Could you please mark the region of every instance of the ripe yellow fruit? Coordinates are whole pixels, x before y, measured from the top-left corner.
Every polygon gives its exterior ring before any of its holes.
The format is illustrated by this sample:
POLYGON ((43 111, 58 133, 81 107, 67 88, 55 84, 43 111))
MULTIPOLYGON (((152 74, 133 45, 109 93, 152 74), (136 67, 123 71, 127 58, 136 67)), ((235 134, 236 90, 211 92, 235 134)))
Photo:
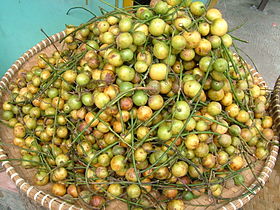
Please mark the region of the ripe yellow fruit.
POLYGON ((222 36, 226 34, 228 30, 228 26, 227 22, 223 19, 222 18, 218 18, 214 20, 210 28, 211 34, 219 36, 222 36))
POLYGON ((168 71, 167 65, 162 63, 157 63, 159 64, 153 64, 150 69, 149 75, 151 79, 156 80, 164 80, 166 78, 168 71))

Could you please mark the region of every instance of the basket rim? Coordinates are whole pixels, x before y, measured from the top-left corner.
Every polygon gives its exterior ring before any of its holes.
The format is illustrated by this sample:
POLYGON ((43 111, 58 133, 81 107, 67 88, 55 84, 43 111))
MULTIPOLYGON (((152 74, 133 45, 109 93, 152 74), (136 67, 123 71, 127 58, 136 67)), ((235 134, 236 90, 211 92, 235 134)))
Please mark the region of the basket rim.
MULTIPOLYGON (((31 185, 27 182, 18 174, 10 161, 4 161, 8 156, 4 152, 3 148, 0 145, 0 160, 2 160, 2 165, 6 172, 10 178, 21 191, 26 194, 26 196, 32 199, 37 203, 44 207, 51 209, 71 209, 76 210, 81 208, 71 204, 67 203, 61 199, 53 196, 42 191, 31 185)), ((64 30, 51 36, 43 40, 25 52, 20 58, 16 60, 3 76, 0 82, 0 97, 2 97, 2 93, 1 89, 7 87, 9 82, 20 68, 24 64, 32 57, 47 47, 60 40, 67 35, 64 30)), ((276 162, 279 148, 278 144, 276 144, 271 147, 270 153, 265 162, 265 164, 256 180, 248 187, 251 189, 257 194, 265 184, 269 177, 276 162), (257 182, 262 183, 262 186, 257 186, 257 182), (256 189, 252 188, 256 187, 256 189)), ((226 210, 234 210, 240 208, 253 198, 256 195, 250 194, 246 196, 236 200, 232 201, 220 208, 226 210)), ((271 104, 278 104, 280 107, 280 99, 279 95, 280 91, 280 76, 279 79, 279 85, 276 84, 274 93, 271 104)), ((256 77, 261 80, 260 84, 265 88, 267 88, 267 85, 263 78, 255 69, 251 67, 250 70, 252 76, 256 77)), ((272 110, 272 116, 276 115, 280 117, 280 109, 277 108, 272 110)), ((275 138, 274 142, 279 144, 278 138, 275 133, 275 138)))

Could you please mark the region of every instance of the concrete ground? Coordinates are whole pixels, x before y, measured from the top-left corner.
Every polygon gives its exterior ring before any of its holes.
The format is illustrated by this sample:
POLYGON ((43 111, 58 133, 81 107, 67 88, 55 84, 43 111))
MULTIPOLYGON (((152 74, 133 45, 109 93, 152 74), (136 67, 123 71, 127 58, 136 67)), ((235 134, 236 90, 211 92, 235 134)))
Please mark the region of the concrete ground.
POLYGON ((273 87, 280 72, 280 0, 270 0, 267 5, 264 11, 262 12, 256 9, 261 0, 219 0, 217 7, 222 10, 224 18, 228 21, 230 30, 245 23, 241 28, 231 33, 235 36, 241 39, 249 41, 249 43, 244 43, 236 41, 236 44, 244 50, 253 60, 256 65, 258 70, 263 76, 271 89, 273 87))
MULTIPOLYGON (((263 12, 257 10, 256 7, 260 2, 260 0, 219 0, 217 7, 222 10, 224 18, 227 20, 231 29, 244 23, 243 27, 233 32, 233 35, 250 42, 246 44, 240 42, 236 42, 254 61, 258 70, 263 76, 270 88, 273 88, 275 82, 280 72, 280 0, 270 0, 268 4, 263 12)), ((0 184, 0 204, 0 209, 22 209, 22 205, 15 192, 12 192, 16 189, 8 189, 13 184, 6 180, 5 183, 0 184), (10 192, 6 191, 10 190, 10 192)), ((0 180, 4 181, 8 176, 4 173, 0 173, 0 180)))

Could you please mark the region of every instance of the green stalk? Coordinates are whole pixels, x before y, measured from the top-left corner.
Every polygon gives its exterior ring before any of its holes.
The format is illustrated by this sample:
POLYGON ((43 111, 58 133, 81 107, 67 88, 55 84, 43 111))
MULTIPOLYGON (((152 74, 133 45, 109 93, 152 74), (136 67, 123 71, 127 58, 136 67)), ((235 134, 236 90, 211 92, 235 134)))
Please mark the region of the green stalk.
MULTIPOLYGON (((142 184, 139 176, 137 166, 136 168, 135 153, 136 152, 132 151, 132 159, 134 171, 136 175, 137 181, 140 187, 141 187, 142 184)), ((133 128, 131 132, 132 140, 132 148, 134 148, 134 132, 133 128)), ((131 114, 131 127, 134 128, 133 114, 132 116, 131 114)))
MULTIPOLYGON (((129 16, 133 15, 131 13, 127 12, 123 9, 121 9, 109 3, 104 0, 98 0, 101 2, 111 7, 112 8, 116 9, 115 10, 127 15, 129 16)), ((138 19, 136 16, 134 18, 138 19)))
POLYGON ((120 101, 117 102, 118 111, 120 115, 120 119, 122 127, 122 133, 124 133, 125 126, 122 116, 122 111, 120 107, 120 101))
POLYGON ((93 13, 93 12, 88 9, 84 7, 73 7, 69 9, 68 10, 66 13, 66 15, 69 15, 70 11, 74 10, 75 9, 80 9, 84 10, 93 15, 94 18, 98 16, 97 15, 93 13))

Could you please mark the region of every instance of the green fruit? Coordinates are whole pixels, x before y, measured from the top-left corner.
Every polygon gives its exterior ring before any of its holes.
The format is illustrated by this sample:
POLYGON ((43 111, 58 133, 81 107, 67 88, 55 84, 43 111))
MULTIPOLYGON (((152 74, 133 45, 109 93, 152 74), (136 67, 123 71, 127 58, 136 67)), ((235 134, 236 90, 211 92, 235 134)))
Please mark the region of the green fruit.
POLYGON ((148 10, 143 11, 140 16, 140 19, 145 20, 149 19, 153 16, 153 12, 151 10, 147 9, 148 10))
POLYGON ((203 72, 207 72, 208 70, 211 71, 212 69, 212 65, 210 66, 212 58, 208 56, 205 56, 201 58, 199 62, 199 67, 203 72))
POLYGON ((174 117, 179 120, 186 120, 190 114, 190 108, 187 102, 185 101, 180 101, 176 102, 172 109, 173 113, 174 113, 174 117))
POLYGON ((137 106, 143 106, 147 103, 148 99, 148 98, 147 94, 143 91, 141 90, 137 90, 139 91, 136 91, 132 98, 133 99, 133 103, 137 106))
POLYGON ((81 99, 83 104, 86 106, 92 106, 94 103, 94 99, 92 94, 90 93, 85 93, 83 94, 81 99))
POLYGON ((12 111, 3 111, 2 115, 3 119, 7 121, 13 118, 14 114, 12 111))
POLYGON ((166 43, 162 42, 158 42, 154 45, 153 52, 154 56, 159 59, 163 59, 167 58, 167 57, 169 53, 169 48, 166 43))
POLYGON ((153 19, 150 23, 149 28, 149 32, 154 36, 159 36, 163 34, 165 29, 166 25, 165 21, 159 18, 155 18, 157 19, 153 19))
POLYGON ((211 88, 216 91, 217 91, 221 90, 224 86, 224 81, 220 81, 212 80, 211 83, 211 88))
POLYGON ((81 108, 82 107, 82 103, 77 95, 72 95, 67 102, 67 103, 69 106, 71 110, 77 110, 81 108))
POLYGON ((159 1, 159 3, 158 1, 154 8, 154 10, 157 14, 161 14, 162 15, 167 13, 168 11, 168 5, 167 3, 163 1, 159 1))
POLYGON ((58 96, 58 92, 59 93, 57 88, 50 88, 47 92, 48 97, 50 98, 54 98, 58 96))
POLYGON ((134 69, 128 66, 124 65, 122 66, 116 70, 116 72, 119 78, 124 81, 132 81, 135 75, 135 73, 134 69))
POLYGON ((118 46, 119 47, 123 49, 128 48, 131 44, 132 46, 133 40, 133 38, 130 33, 126 32, 122 33, 117 37, 116 42, 118 46))
POLYGON ((138 61, 134 64, 134 68, 136 72, 141 73, 146 72, 148 68, 148 66, 146 62, 144 61, 138 61))
POLYGON ((139 186, 135 184, 131 184, 133 185, 129 185, 127 188, 127 193, 128 197, 133 198, 138 198, 141 194, 141 190, 139 186))
POLYGON ((125 49, 120 51, 121 57, 123 61, 131 61, 132 60, 134 55, 132 50, 130 49, 125 49))
POLYGON ((235 185, 239 186, 244 184, 245 179, 243 175, 239 174, 238 174, 234 177, 234 181, 235 185))
POLYGON ((213 66, 214 70, 218 72, 225 72, 228 68, 228 62, 223 58, 219 58, 214 62, 213 66))
POLYGON ((89 74, 83 73, 81 73, 77 75, 76 80, 77 84, 80 86, 85 86, 89 83, 90 79, 91 78, 87 75, 89 74))
POLYGON ((185 38, 184 37, 180 35, 175 35, 177 36, 172 37, 171 44, 174 49, 179 50, 183 50, 186 46, 187 43, 185 38))
POLYGON ((119 28, 121 32, 125 32, 129 31, 132 27, 132 19, 128 17, 125 17, 121 19, 119 23, 119 28))
POLYGON ((140 46, 144 44, 146 41, 146 36, 144 32, 140 31, 135 31, 137 32, 134 32, 132 36, 133 36, 133 42, 136 46, 140 46))
POLYGON ((99 46, 97 42, 93 40, 89 40, 88 42, 87 40, 87 44, 86 49, 88 50, 92 50, 93 49, 98 50, 99 48, 99 46))
POLYGON ((190 10, 192 14, 196 16, 200 16, 204 14, 206 12, 206 8, 203 2, 197 1, 193 2, 190 5, 190 10))
POLYGON ((165 124, 161 124, 158 129, 157 134, 158 138, 164 141, 165 141, 169 140, 172 136, 172 134, 171 125, 165 124))
POLYGON ((128 91, 130 90, 134 87, 132 83, 130 82, 121 82, 119 86, 121 94, 122 92, 126 92, 128 93, 124 95, 128 96, 131 96, 133 93, 133 91, 128 91))
POLYGON ((201 88, 201 84, 195 80, 189 80, 185 82, 184 87, 184 93, 188 96, 192 98, 196 96, 199 92, 201 88))
POLYGON ((190 191, 187 191, 183 192, 182 198, 185 200, 189 201, 195 198, 194 197, 194 196, 192 192, 190 191))

